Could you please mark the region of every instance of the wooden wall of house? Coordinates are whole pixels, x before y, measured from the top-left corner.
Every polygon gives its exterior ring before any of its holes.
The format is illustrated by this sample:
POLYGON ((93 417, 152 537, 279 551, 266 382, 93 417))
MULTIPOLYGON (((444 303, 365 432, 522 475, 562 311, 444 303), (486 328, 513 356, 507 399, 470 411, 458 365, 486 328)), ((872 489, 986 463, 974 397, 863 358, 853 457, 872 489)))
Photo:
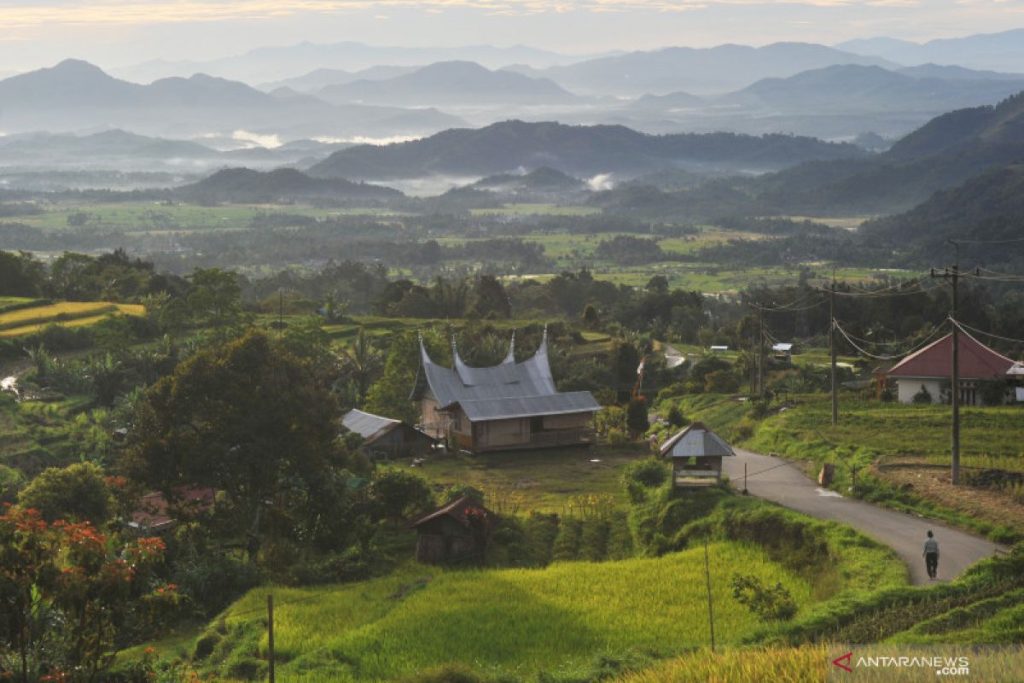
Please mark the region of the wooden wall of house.
POLYGON ((447 419, 444 413, 438 411, 438 403, 433 397, 425 396, 420 400, 420 424, 426 433, 435 438, 445 438, 445 424, 447 419))
POLYGON ((475 439, 478 448, 495 448, 516 446, 528 444, 531 437, 530 420, 526 418, 478 422, 475 427, 475 439))
POLYGON ((582 429, 591 426, 593 416, 589 413, 575 413, 571 414, 545 416, 543 419, 543 429, 547 430, 570 429, 582 429))

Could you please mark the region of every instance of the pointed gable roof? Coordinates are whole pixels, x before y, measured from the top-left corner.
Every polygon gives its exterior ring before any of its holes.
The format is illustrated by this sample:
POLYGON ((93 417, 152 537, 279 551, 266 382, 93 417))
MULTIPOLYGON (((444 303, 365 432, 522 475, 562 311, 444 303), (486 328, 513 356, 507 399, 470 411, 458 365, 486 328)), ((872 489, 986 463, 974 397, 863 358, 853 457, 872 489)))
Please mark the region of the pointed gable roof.
POLYGON ((453 341, 453 368, 446 368, 433 362, 421 338, 420 349, 423 374, 430 392, 442 408, 460 404, 471 421, 598 411, 600 407, 589 391, 561 393, 556 389, 549 363, 546 328, 540 344, 533 357, 518 363, 514 358, 514 338, 507 355, 501 363, 490 367, 471 367, 462 360, 453 341))
POLYGON ((695 422, 690 425, 665 441, 660 448, 661 456, 682 457, 713 457, 734 456, 735 452, 724 440, 700 422, 695 422))
MULTIPOLYGON (((1004 378, 1010 369, 1015 365, 1015 361, 1002 355, 986 346, 966 332, 961 330, 959 334, 959 349, 960 379, 984 380, 1004 378)), ((888 376, 896 378, 947 378, 951 375, 952 353, 952 334, 948 334, 929 345, 905 357, 888 372, 888 376)))

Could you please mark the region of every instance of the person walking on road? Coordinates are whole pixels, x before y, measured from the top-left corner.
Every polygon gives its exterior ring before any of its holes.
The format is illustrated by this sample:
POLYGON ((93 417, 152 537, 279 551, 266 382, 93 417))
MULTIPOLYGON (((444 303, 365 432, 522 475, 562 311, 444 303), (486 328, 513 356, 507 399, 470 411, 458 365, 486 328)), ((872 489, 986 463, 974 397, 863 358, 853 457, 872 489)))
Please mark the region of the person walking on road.
POLYGON ((926 564, 928 576, 932 579, 937 579, 937 568, 939 556, 939 548, 938 543, 935 539, 933 533, 930 529, 927 533, 927 538, 924 544, 924 549, 923 553, 926 564))

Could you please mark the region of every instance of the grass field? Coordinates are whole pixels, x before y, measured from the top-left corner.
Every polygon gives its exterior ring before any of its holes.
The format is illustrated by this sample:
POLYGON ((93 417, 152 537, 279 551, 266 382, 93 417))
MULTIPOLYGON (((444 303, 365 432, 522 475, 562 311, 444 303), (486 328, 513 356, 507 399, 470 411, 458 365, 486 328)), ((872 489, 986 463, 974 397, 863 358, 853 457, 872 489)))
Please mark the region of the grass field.
POLYGON ((111 315, 121 314, 138 316, 145 315, 145 307, 141 305, 100 302, 60 302, 10 310, 5 313, 0 313, 0 337, 16 337, 36 332, 51 324, 56 324, 69 327, 91 325, 96 323, 111 315))
POLYGON ((525 512, 531 510, 566 513, 566 506, 576 496, 600 496, 617 505, 626 502, 620 481, 621 469, 625 464, 649 455, 647 443, 623 446, 496 453, 479 456, 454 455, 442 458, 432 458, 415 471, 432 483, 446 487, 457 484, 468 484, 489 493, 488 499, 500 500, 502 506, 515 508, 498 512, 525 512))
POLYGON ((601 214, 601 208, 582 206, 566 206, 550 204, 512 203, 499 208, 488 208, 472 209, 470 213, 476 216, 515 216, 538 215, 563 216, 583 216, 601 214))
POLYGON ((234 205, 212 206, 140 201, 142 202, 101 203, 80 205, 66 204, 49 205, 44 213, 32 216, 19 217, 19 221, 31 226, 47 230, 65 230, 72 228, 114 230, 128 232, 150 232, 189 231, 250 228, 252 219, 265 214, 286 214, 323 218, 346 215, 397 215, 393 212, 370 208, 331 209, 302 205, 234 205), (84 219, 83 225, 74 225, 84 219))
MULTIPOLYGON (((708 643, 703 549, 693 549, 659 558, 600 563, 565 563, 538 570, 449 571, 413 565, 386 578, 348 585, 316 589, 275 589, 275 637, 281 681, 386 680, 443 665, 461 664, 485 674, 529 678, 542 670, 560 677, 587 670, 600 655, 623 656, 642 652, 668 656, 708 643)), ((752 574, 771 584, 781 580, 802 608, 810 602, 809 584, 769 561, 759 549, 732 543, 714 543, 709 548, 718 642, 735 643, 760 628, 756 618, 729 596, 728 580, 734 570, 752 574)), ((227 611, 222 630, 227 632, 210 659, 223 662, 219 673, 228 675, 254 644, 260 653, 267 648, 262 623, 266 589, 256 589, 227 611), (258 633, 254 642, 236 634, 258 633)))

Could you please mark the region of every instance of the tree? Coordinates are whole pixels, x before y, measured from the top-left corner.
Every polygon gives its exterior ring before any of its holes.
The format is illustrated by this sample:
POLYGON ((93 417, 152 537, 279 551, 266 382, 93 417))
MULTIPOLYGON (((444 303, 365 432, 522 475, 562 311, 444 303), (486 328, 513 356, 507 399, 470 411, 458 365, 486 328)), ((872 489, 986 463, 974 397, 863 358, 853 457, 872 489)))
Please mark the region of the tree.
POLYGON ((650 427, 647 403, 643 398, 635 398, 630 400, 626 410, 626 425, 631 433, 635 436, 643 435, 650 427))
POLYGON ((405 421, 412 424, 418 420, 418 412, 410 397, 415 384, 420 362, 420 354, 417 336, 411 332, 394 335, 382 375, 370 388, 366 397, 366 411, 405 421))
POLYGON ((140 404, 124 457, 124 470, 133 478, 163 492, 172 499, 178 486, 187 484, 213 487, 225 491, 229 533, 250 533, 255 547, 264 534, 288 534, 317 509, 305 503, 317 499, 320 488, 333 480, 333 473, 345 465, 347 454, 337 440, 339 411, 332 394, 305 363, 258 332, 250 332, 245 336, 198 353, 177 366, 173 374, 153 384, 140 404))
POLYGON ((382 517, 396 521, 407 519, 420 515, 430 510, 434 504, 433 495, 425 480, 414 474, 399 470, 389 469, 376 472, 370 485, 369 494, 374 503, 378 506, 382 517))
POLYGON ((373 377, 380 371, 382 364, 382 356, 380 352, 372 343, 364 328, 360 326, 355 340, 351 347, 343 348, 340 353, 344 377, 350 381, 355 389, 356 399, 360 405, 365 399, 373 377))
POLYGON ((24 507, 38 510, 43 518, 48 521, 63 519, 78 521, 88 521, 99 526, 110 519, 114 504, 111 492, 105 481, 103 471, 95 463, 75 463, 65 468, 50 468, 45 470, 28 484, 19 494, 18 501, 24 507))
POLYGON ((45 281, 45 275, 42 263, 36 260, 30 253, 24 252, 19 253, 0 251, 0 295, 33 297, 39 296, 42 291, 45 281))
POLYGON ((190 277, 190 288, 187 297, 192 317, 198 324, 215 328, 220 328, 237 325, 242 320, 241 291, 237 276, 233 273, 216 268, 209 269, 196 269, 190 277))
POLYGON ((494 275, 481 275, 476 283, 475 300, 471 312, 481 318, 509 318, 511 314, 511 304, 507 293, 499 280, 494 275))
POLYGON ((0 516, 0 602, 3 606, 3 617, 0 621, 0 672, 18 672, 25 683, 49 674, 54 680, 97 681, 113 661, 117 642, 129 625, 134 635, 143 634, 162 619, 167 610, 176 607, 181 599, 174 585, 157 580, 153 571, 162 558, 166 547, 160 538, 141 538, 125 543, 101 534, 89 522, 69 523, 59 519, 50 525, 37 510, 8 506, 0 516))

